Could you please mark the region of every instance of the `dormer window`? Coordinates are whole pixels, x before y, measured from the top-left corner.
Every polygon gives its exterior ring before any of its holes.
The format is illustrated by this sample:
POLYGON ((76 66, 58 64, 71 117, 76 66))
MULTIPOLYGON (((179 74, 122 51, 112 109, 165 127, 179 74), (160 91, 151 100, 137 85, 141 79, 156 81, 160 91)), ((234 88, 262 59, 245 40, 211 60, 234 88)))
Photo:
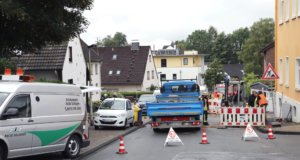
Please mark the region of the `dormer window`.
POLYGON ((113 71, 111 70, 109 70, 109 75, 112 75, 113 73, 113 71))
POLYGON ((117 55, 115 53, 112 58, 112 60, 116 60, 117 59, 117 55))
POLYGON ((120 72, 122 71, 118 70, 117 70, 116 74, 119 75, 120 75, 120 72))

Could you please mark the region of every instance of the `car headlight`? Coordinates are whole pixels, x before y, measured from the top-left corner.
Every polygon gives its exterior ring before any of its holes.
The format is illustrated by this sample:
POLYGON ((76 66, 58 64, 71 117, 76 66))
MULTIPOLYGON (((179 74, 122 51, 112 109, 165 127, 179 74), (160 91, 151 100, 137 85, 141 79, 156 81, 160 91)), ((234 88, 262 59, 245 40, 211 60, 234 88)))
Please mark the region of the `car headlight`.
POLYGON ((119 117, 125 117, 125 113, 121 113, 123 114, 116 115, 119 117))
POLYGON ((100 117, 100 114, 99 113, 95 113, 95 117, 100 117))

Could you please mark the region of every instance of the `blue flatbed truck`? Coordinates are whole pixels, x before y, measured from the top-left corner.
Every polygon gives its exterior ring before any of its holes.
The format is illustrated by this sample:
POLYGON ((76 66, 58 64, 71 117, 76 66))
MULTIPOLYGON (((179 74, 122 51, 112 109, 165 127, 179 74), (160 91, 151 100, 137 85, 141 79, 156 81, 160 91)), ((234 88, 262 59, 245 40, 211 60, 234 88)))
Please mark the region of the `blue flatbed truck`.
POLYGON ((177 81, 168 81, 162 84, 161 90, 161 94, 156 96, 157 102, 147 103, 147 114, 152 120, 151 126, 155 132, 161 129, 173 127, 174 128, 199 128, 200 130, 201 124, 201 118, 200 118, 203 113, 203 102, 199 100, 200 93, 198 84, 194 81, 190 80, 181 80, 177 81))

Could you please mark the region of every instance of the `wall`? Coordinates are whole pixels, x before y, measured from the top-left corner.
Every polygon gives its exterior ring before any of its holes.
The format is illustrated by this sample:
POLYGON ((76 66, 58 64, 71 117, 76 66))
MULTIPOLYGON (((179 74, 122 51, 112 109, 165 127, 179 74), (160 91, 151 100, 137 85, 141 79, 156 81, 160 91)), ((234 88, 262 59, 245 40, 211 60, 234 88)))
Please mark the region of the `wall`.
MULTIPOLYGON (((300 38, 300 16, 297 16, 294 18, 291 17, 292 9, 292 1, 290 1, 290 9, 289 17, 290 17, 288 21, 285 20, 286 12, 285 10, 286 8, 285 4, 286 0, 282 2, 284 2, 283 12, 284 17, 284 21, 280 24, 279 20, 280 6, 280 0, 276 0, 275 31, 275 60, 277 73, 279 74, 279 77, 283 78, 281 85, 277 79, 276 81, 276 89, 277 93, 276 100, 276 107, 279 111, 282 110, 289 110, 289 106, 295 106, 296 110, 295 115, 292 121, 300 122, 300 89, 296 89, 296 73, 295 67, 296 65, 296 58, 300 58, 300 42, 299 44, 300 38), (286 57, 290 58, 289 59, 289 70, 290 71, 286 72, 286 57), (279 65, 279 61, 281 57, 283 61, 282 69, 279 65), (285 84, 286 80, 286 76, 288 73, 289 81, 288 85, 285 84), (281 76, 279 71, 280 69, 283 71, 281 76), (285 102, 280 103, 280 99, 285 102)), ((281 113, 275 113, 280 116, 285 116, 281 113)), ((297 15, 300 15, 300 14, 296 6, 297 11, 297 15)))
POLYGON ((80 43, 79 38, 74 38, 73 40, 69 41, 69 42, 65 59, 62 73, 63 77, 63 82, 64 82, 68 83, 68 79, 73 79, 73 84, 84 85, 85 87, 86 83, 86 65, 82 50, 80 43), (72 53, 73 55, 72 62, 69 62, 69 46, 72 46, 72 53))
POLYGON ((159 82, 157 74, 157 69, 156 71, 154 60, 151 52, 149 49, 148 59, 147 57, 146 67, 145 69, 143 81, 142 88, 141 90, 143 91, 147 91, 152 86, 150 85, 159 86, 159 82), (150 78, 148 81, 147 72, 148 70, 150 73, 150 78), (154 71, 153 79, 152 77, 152 71, 154 71))
POLYGON ((186 56, 180 55, 182 56, 154 56, 154 60, 155 62, 156 68, 161 68, 161 59, 167 59, 167 67, 193 67, 200 66, 201 64, 201 59, 199 55, 184 55, 186 56), (184 65, 183 63, 183 59, 185 58, 188 58, 188 65, 184 65), (193 62, 194 59, 194 64, 193 62))
POLYGON ((125 85, 127 86, 123 85, 102 85, 103 92, 104 91, 110 91, 112 90, 118 92, 131 92, 140 91, 142 90, 142 86, 140 85, 125 85))

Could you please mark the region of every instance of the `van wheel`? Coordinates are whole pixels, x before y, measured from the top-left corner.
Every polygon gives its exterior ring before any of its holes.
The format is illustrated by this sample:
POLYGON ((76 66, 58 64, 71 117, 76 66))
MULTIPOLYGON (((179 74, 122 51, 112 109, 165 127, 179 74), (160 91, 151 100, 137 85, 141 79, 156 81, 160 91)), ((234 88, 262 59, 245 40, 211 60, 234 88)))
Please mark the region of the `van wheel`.
POLYGON ((79 138, 77 138, 79 137, 74 135, 70 137, 66 145, 65 151, 63 153, 66 158, 74 158, 78 156, 80 152, 81 142, 79 138))
POLYGON ((0 145, 0 160, 6 160, 7 158, 5 152, 4 154, 4 150, 3 146, 0 145))
POLYGON ((127 125, 127 119, 126 119, 123 127, 121 128, 126 129, 127 125))

